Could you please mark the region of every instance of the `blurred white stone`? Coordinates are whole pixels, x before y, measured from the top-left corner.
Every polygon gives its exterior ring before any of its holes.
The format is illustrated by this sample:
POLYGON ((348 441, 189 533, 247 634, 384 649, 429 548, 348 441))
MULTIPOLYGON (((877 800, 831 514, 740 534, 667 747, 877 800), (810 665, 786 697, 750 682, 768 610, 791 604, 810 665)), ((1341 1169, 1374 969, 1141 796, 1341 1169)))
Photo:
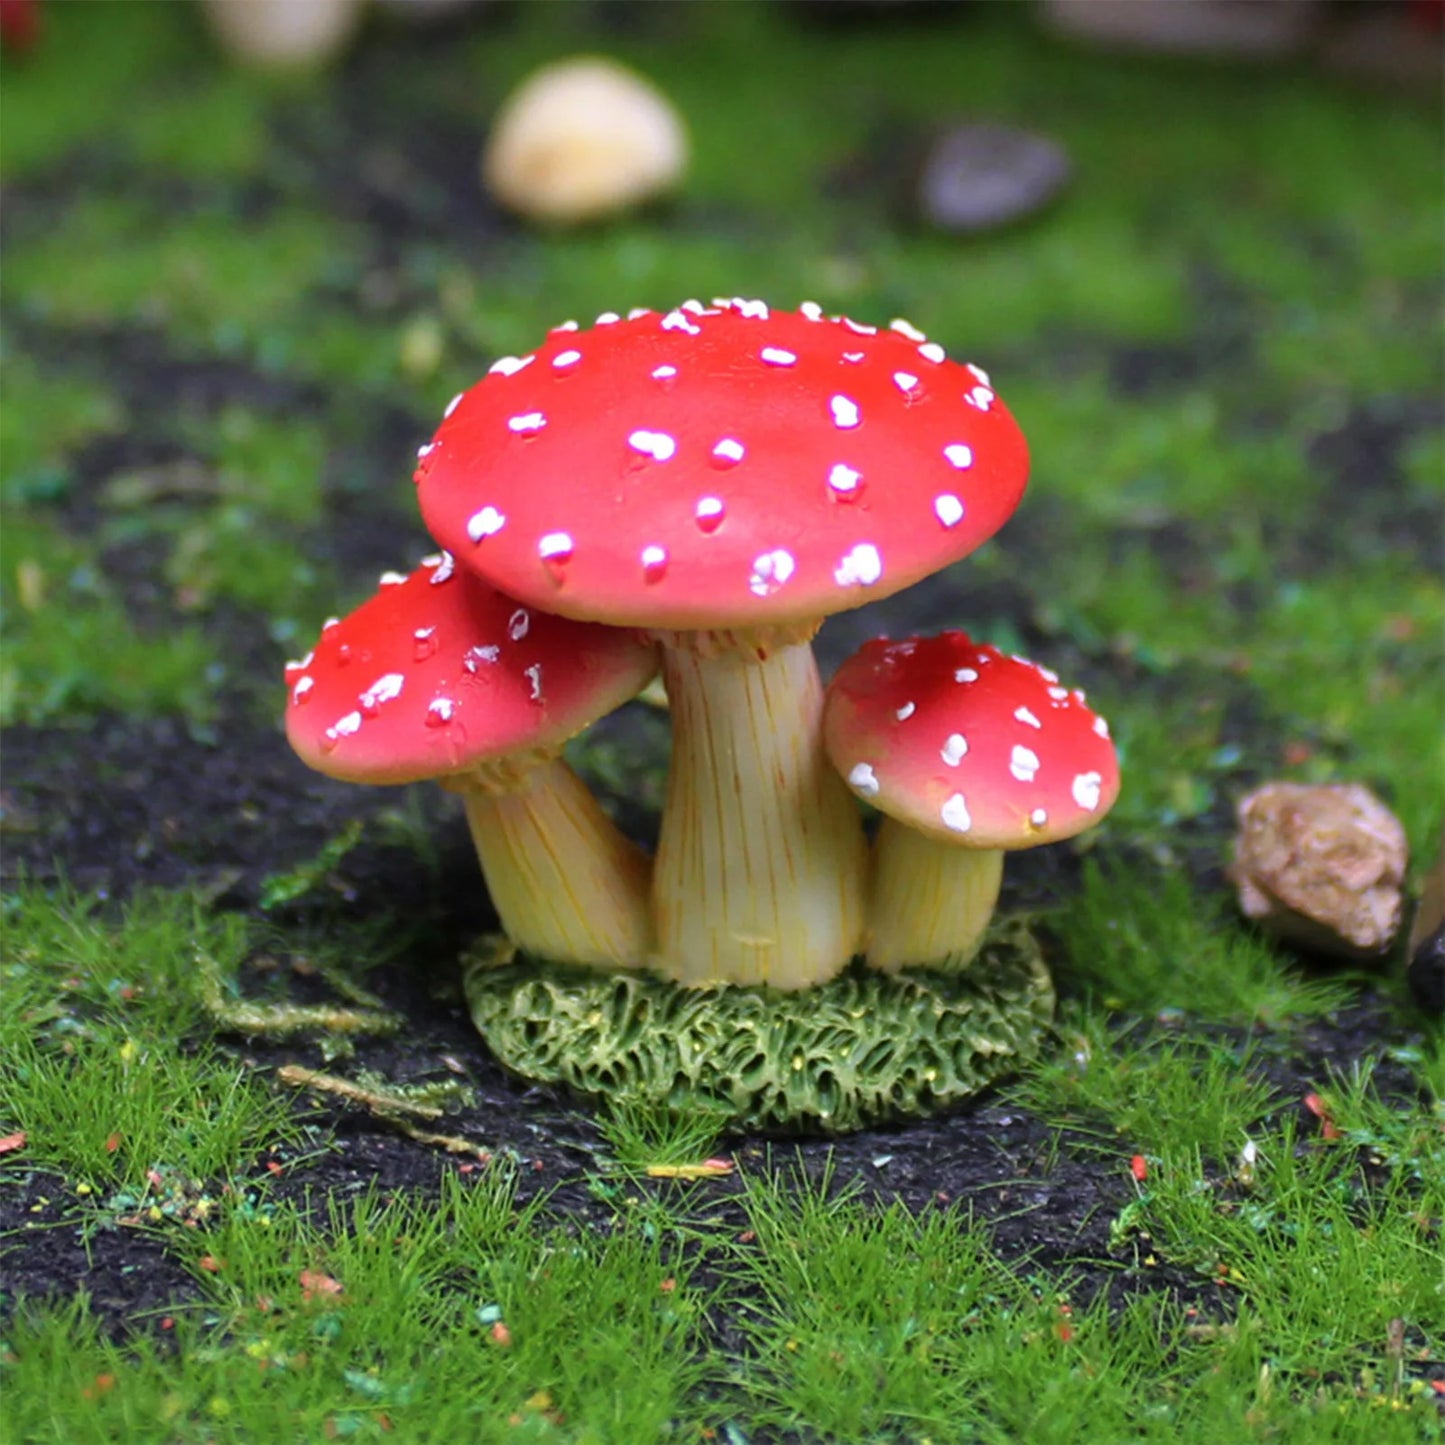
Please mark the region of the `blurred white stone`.
POLYGON ((1377 954, 1388 947, 1401 926, 1403 882, 1409 854, 1402 825, 1377 797, 1358 784, 1312 785, 1278 782, 1262 785, 1238 803, 1238 830, 1231 873, 1243 912, 1267 931, 1320 952, 1352 958, 1377 954))
POLYGON ((677 111, 655 86, 620 64, 602 57, 582 57, 554 63, 533 74, 506 100, 496 118, 483 159, 483 179, 501 204, 532 219, 556 223, 582 222, 622 210, 665 191, 680 182, 689 156, 686 129, 677 111))
POLYGON ((206 19, 221 48, 237 62, 262 68, 301 68, 323 64, 341 52, 360 20, 363 0, 200 0, 206 19))

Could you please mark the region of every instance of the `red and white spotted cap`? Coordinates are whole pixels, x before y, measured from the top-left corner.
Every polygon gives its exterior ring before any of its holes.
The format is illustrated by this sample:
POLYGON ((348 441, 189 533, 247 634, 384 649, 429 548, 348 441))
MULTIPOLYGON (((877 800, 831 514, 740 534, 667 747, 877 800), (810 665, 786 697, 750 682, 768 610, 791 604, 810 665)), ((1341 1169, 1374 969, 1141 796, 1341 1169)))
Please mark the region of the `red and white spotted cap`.
POLYGON ((981 369, 953 361, 905 321, 883 329, 823 313, 807 302, 798 312, 772 311, 763 302, 734 299, 619 317, 606 313, 587 331, 567 322, 528 355, 500 359, 480 382, 455 399, 416 468, 421 510, 431 532, 463 564, 518 599, 561 615, 622 625, 680 629, 741 627, 815 620, 893 593, 975 550, 1011 516, 1024 492, 1028 461, 1024 438, 981 369))
POLYGON ((387 573, 377 594, 344 619, 327 622, 312 653, 287 665, 287 737, 304 763, 333 777, 363 783, 401 783, 450 775, 510 755, 551 750, 637 693, 656 671, 656 650, 631 631, 571 622, 531 610, 455 567, 449 554, 428 558, 409 576, 387 573))
POLYGON ((1087 706, 1082 692, 1061 686, 1056 675, 1033 662, 975 642, 959 630, 931 637, 867 643, 845 662, 828 687, 824 723, 826 747, 833 763, 856 794, 909 827, 936 838, 976 848, 1014 850, 1068 838, 1099 822, 1114 803, 1120 786, 1118 762, 1106 723, 1087 706))

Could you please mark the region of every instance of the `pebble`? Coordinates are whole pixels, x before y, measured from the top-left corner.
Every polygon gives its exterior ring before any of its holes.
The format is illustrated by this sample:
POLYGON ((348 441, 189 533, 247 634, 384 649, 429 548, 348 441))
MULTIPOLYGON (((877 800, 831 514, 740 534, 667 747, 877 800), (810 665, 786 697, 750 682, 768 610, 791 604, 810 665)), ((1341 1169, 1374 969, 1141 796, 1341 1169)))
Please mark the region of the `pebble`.
POLYGON ((1359 784, 1310 785, 1271 781, 1242 798, 1237 807, 1238 831, 1230 875, 1236 886, 1242 911, 1265 931, 1319 953, 1348 958, 1370 957, 1386 950, 1400 929, 1403 909, 1402 887, 1409 854, 1402 825, 1374 794, 1359 784))
POLYGON ((929 148, 922 165, 917 188, 917 206, 924 221, 945 231, 968 234, 1000 228, 1035 213, 1055 198, 1069 180, 1073 169, 1065 151, 1056 141, 1030 131, 998 123, 984 122, 958 125, 942 133, 929 148))
POLYGON ((1322 7, 1317 0, 1270 0, 1266 3, 1242 3, 1238 0, 1044 0, 1039 9, 1044 29, 1065 37, 1112 48, 1164 53, 1266 58, 1297 53, 1310 42, 1322 7))
POLYGON ((655 85, 622 65, 604 57, 579 57, 556 62, 534 73, 508 97, 496 118, 483 159, 483 179, 500 203, 532 220, 571 225, 619 212, 671 189, 682 179, 688 159, 687 133, 679 113, 655 85))

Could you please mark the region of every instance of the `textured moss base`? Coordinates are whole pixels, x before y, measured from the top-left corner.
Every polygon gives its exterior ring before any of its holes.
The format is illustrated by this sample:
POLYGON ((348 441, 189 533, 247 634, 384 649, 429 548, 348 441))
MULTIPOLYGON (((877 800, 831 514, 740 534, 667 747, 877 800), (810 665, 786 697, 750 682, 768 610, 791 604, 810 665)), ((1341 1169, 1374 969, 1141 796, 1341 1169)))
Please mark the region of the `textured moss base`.
POLYGON ((1054 989, 1028 927, 1014 921, 994 930, 971 969, 959 976, 920 973, 886 975, 855 969, 817 989, 791 994, 750 987, 687 989, 650 975, 595 973, 530 961, 516 962, 514 952, 500 940, 488 940, 466 959, 465 988, 474 1022, 506 1067, 528 1079, 563 1085, 582 1095, 648 1103, 680 1111, 715 1112, 721 1121, 748 1128, 846 1132, 881 1120, 925 1115, 967 1099, 1032 1056, 1053 1013, 1054 989))

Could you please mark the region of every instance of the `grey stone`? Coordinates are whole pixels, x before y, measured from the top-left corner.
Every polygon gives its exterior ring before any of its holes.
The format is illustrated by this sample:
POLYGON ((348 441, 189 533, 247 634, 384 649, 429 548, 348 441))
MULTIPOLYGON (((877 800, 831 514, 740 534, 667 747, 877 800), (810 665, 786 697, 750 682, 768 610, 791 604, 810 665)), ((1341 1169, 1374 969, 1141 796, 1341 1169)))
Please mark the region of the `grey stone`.
POLYGON ((973 233, 1002 227, 1033 214, 1053 200, 1069 180, 1073 169, 1066 153, 1057 142, 1026 130, 998 123, 983 122, 958 125, 941 134, 925 155, 918 182, 917 197, 921 218, 932 226, 955 233, 973 233))

